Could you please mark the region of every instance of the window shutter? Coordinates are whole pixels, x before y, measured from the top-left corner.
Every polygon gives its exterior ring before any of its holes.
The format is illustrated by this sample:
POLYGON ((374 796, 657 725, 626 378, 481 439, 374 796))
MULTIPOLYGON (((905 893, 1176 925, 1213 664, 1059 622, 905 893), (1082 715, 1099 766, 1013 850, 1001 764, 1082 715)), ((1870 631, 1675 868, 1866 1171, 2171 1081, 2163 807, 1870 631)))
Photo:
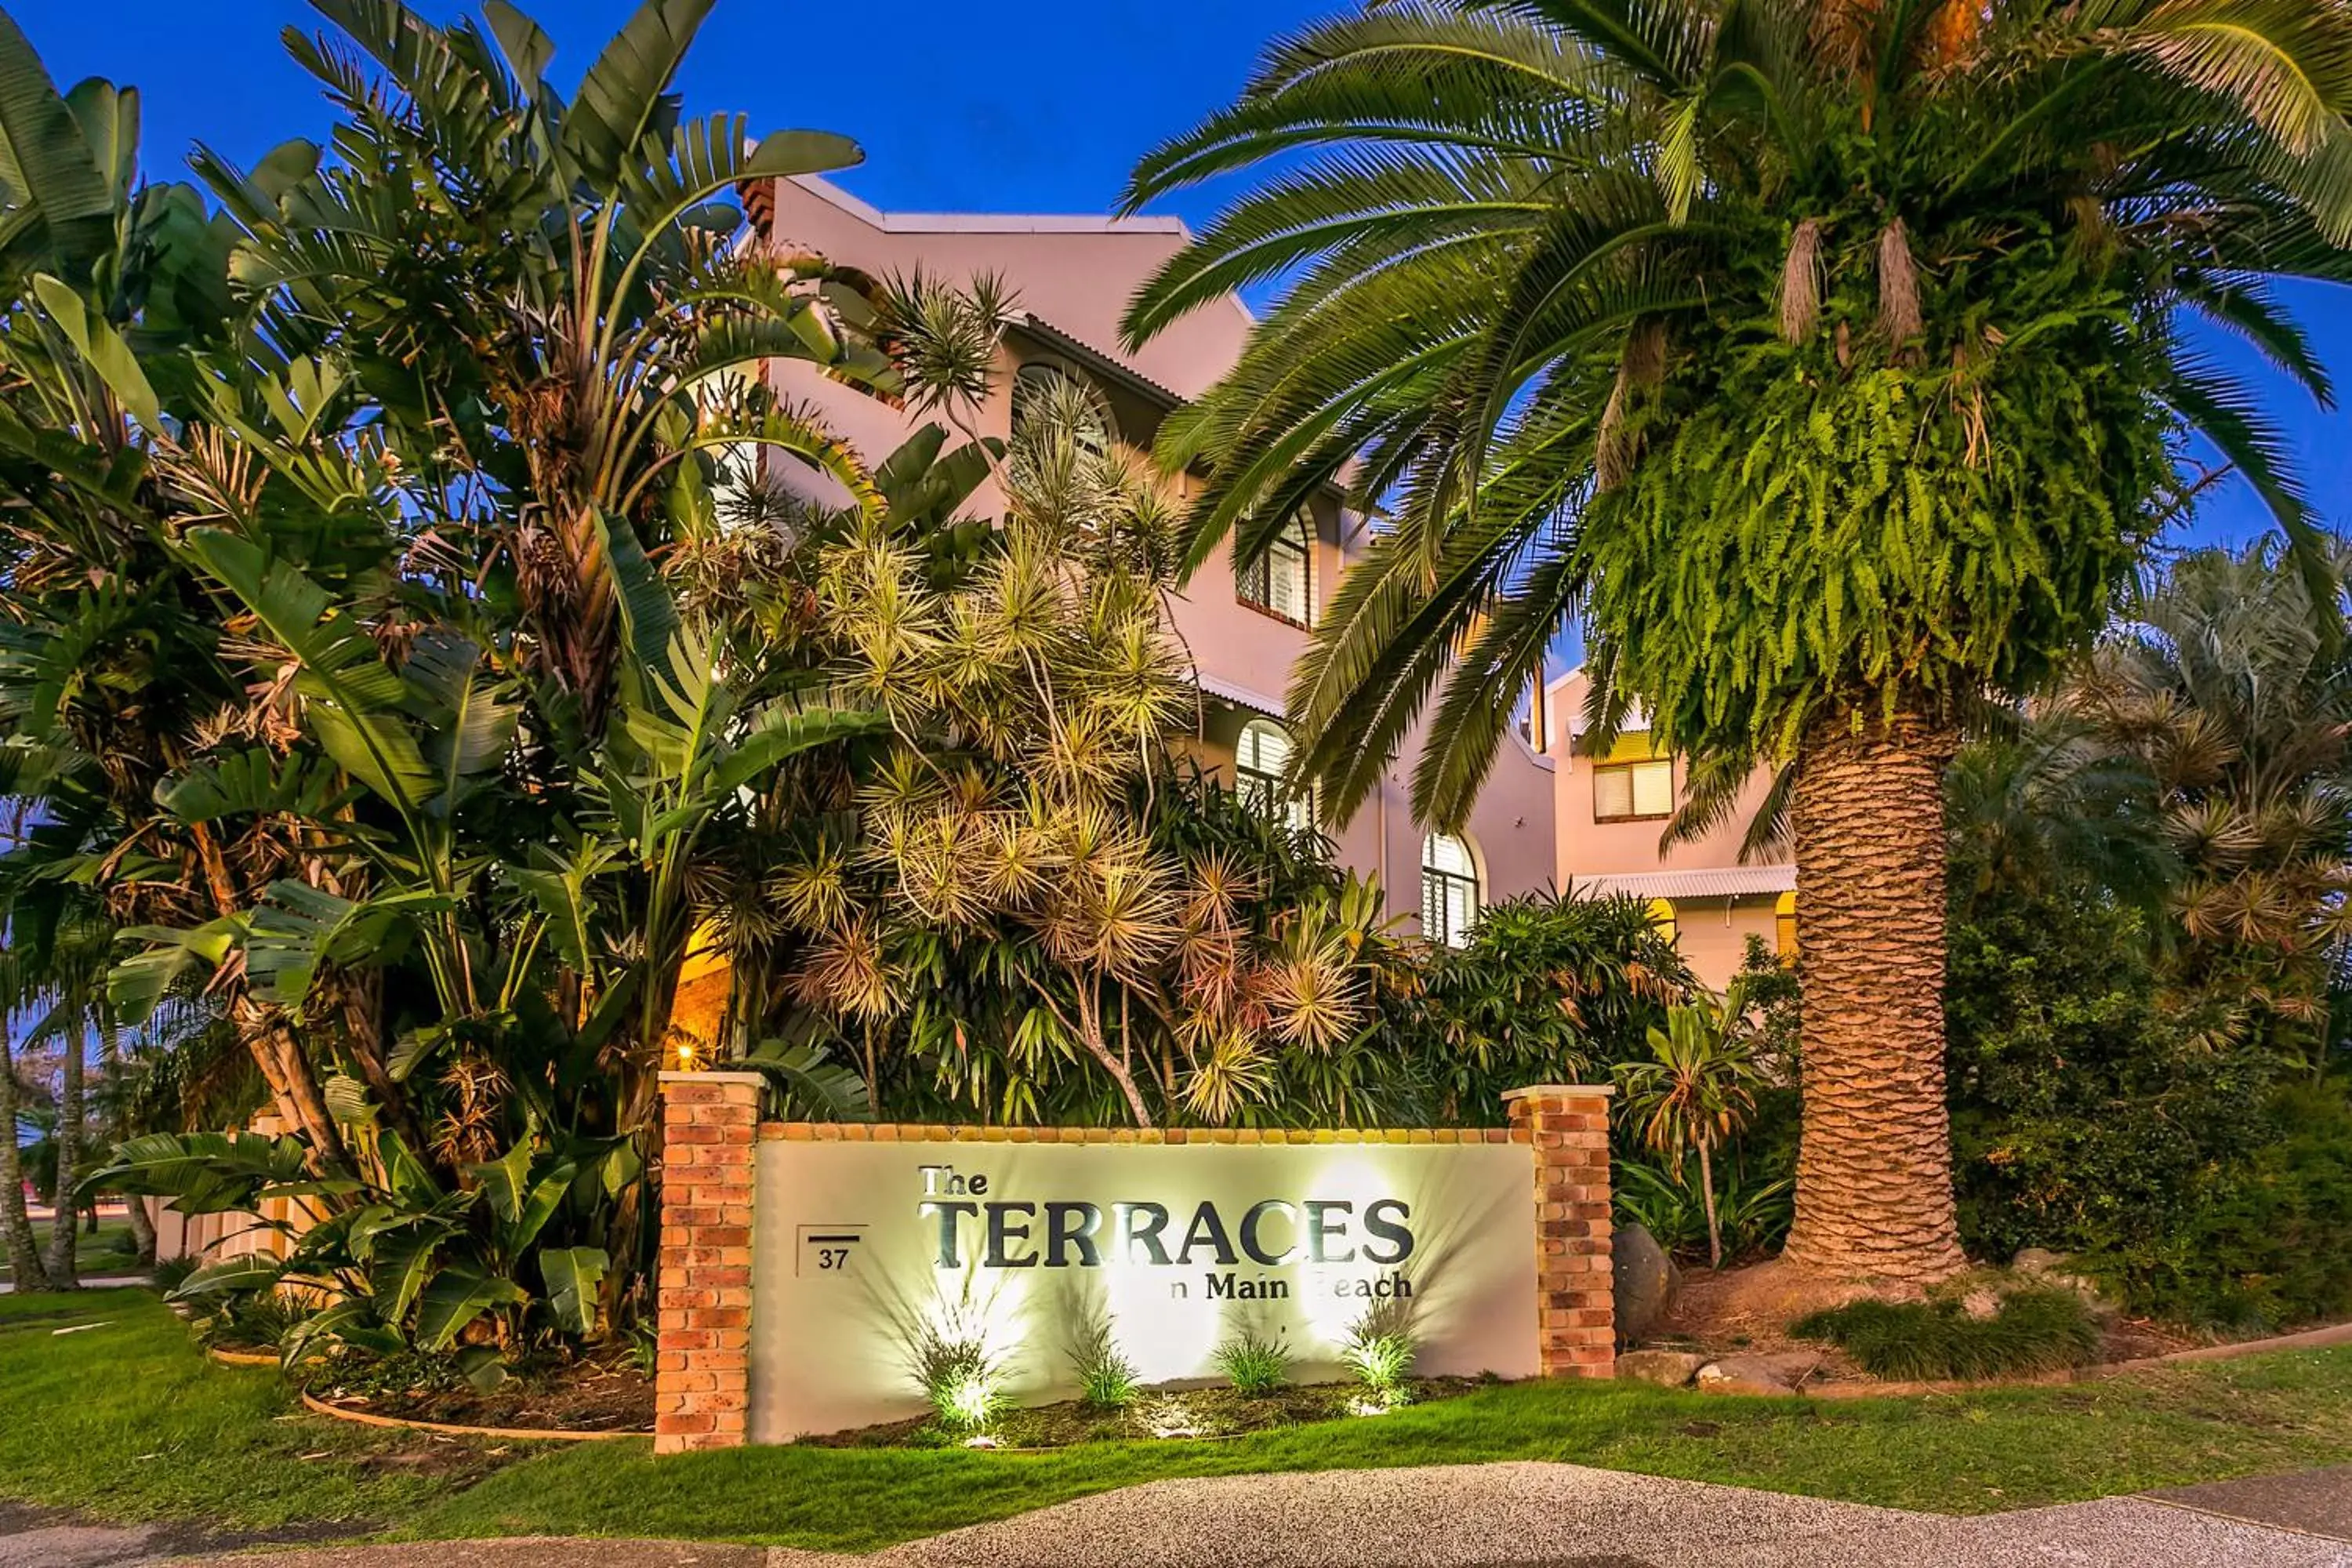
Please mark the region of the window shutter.
POLYGON ((1633 811, 1633 771, 1625 767, 1606 767, 1594 770, 1594 815, 1597 819, 1621 818, 1632 816, 1633 811))
POLYGON ((1673 764, 1670 759, 1638 764, 1630 770, 1633 814, 1641 816, 1661 816, 1670 815, 1674 808, 1673 764))

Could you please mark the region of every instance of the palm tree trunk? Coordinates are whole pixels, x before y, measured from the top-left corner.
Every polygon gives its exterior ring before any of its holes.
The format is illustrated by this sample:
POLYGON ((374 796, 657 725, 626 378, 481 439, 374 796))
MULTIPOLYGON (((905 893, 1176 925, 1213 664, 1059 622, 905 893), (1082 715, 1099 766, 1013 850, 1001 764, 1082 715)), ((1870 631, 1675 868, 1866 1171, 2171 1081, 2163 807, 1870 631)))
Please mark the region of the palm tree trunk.
POLYGON ((1703 1202, 1710 1245, 1710 1267, 1719 1270, 1723 1262, 1719 1224, 1712 1183, 1711 1154, 1707 1144, 1701 1142, 1697 1150, 1701 1168, 1703 1202))
POLYGON ((14 1288, 22 1293, 44 1290, 47 1283, 26 1205, 17 1140, 19 1104, 14 1057, 7 1033, 8 1020, 0 1016, 0 1240, 5 1242, 14 1288))
POLYGON ((61 1068, 52 1231, 45 1268, 51 1290, 68 1290, 79 1288, 76 1266, 79 1211, 77 1193, 84 1107, 86 1039, 79 1016, 60 1032, 61 1068))
MULTIPOLYGON (((117 1017, 110 1004, 101 999, 99 1011, 101 1064, 110 1086, 107 1099, 113 1110, 109 1124, 109 1134, 115 1144, 127 1141, 131 1134, 130 1094, 117 1017)), ((157 1234, 144 1198, 126 1193, 124 1199, 127 1223, 134 1243, 135 1260, 142 1268, 152 1268, 157 1261, 157 1234)))
POLYGON ((1844 723, 1826 723, 1808 736, 1799 763, 1792 811, 1800 891, 1803 1119, 1795 1219, 1785 1257, 1805 1268, 1845 1277, 1935 1280, 1962 1268, 1952 1184, 1942 1001, 1945 973, 1946 850, 1943 773, 1958 742, 1951 730, 1906 714, 1858 732, 1844 723))

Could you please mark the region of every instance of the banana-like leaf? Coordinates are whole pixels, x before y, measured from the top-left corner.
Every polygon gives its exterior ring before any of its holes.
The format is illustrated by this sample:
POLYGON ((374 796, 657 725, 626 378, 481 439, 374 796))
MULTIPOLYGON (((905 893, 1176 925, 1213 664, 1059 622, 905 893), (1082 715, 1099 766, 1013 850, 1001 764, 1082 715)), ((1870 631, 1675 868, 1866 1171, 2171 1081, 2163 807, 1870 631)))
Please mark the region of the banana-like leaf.
POLYGON ((119 87, 98 77, 81 80, 64 94, 68 107, 81 132, 92 163, 107 184, 110 206, 119 207, 128 203, 137 176, 140 132, 140 94, 134 87, 119 87))
POLYGON ((484 651, 474 640, 444 631, 431 631, 416 638, 404 671, 405 679, 421 702, 426 725, 424 752, 437 785, 426 810, 446 821, 499 769, 511 742, 522 707, 512 682, 494 678, 487 669, 484 651))
POLYGON ((596 1324, 598 1288, 610 1265, 607 1254, 602 1248, 581 1247, 565 1249, 548 1248, 538 1255, 550 1312, 561 1331, 583 1338, 593 1332, 596 1324))
POLYGON ((307 998, 322 964, 352 962, 393 950, 417 920, 449 910, 456 900, 427 889, 409 889, 354 901, 293 880, 272 882, 250 919, 245 942, 247 973, 258 991, 284 1004, 297 1006, 307 998))
POLYGON ((265 547, 224 529, 198 529, 186 535, 185 546, 197 562, 250 610, 301 667, 295 687, 306 699, 305 715, 324 749, 347 772, 405 815, 415 816, 433 795, 436 781, 413 734, 396 713, 405 693, 399 677, 384 664, 366 631, 320 586, 292 563, 273 561, 265 547))
POLYGON ((80 276, 113 246, 113 195, 68 104, 60 95, 29 41, 5 10, 0 10, 0 185, 7 190, 11 205, 37 217, 48 254, 80 276))
POLYGON ((390 1355, 407 1348, 400 1333, 379 1319, 372 1298, 355 1297, 338 1301, 296 1324, 281 1342, 280 1365, 290 1369, 300 1363, 312 1344, 321 1341, 340 1342, 379 1355, 390 1355))
POLYGON ((188 1300, 226 1294, 233 1294, 275 1288, 286 1270, 284 1262, 274 1256, 257 1252, 240 1256, 204 1267, 190 1274, 165 1297, 169 1300, 188 1300))
POLYGON ((628 519, 599 510, 594 518, 598 536, 619 590, 618 605, 635 669, 657 681, 669 678, 672 647, 681 633, 675 598, 668 584, 651 564, 628 519))
POLYGON ((255 747, 215 759, 194 762, 184 773, 158 785, 155 796, 158 805, 178 820, 189 824, 210 823, 230 816, 290 815, 312 823, 328 821, 351 796, 339 787, 334 770, 324 759, 298 753, 279 757, 266 747, 255 747))
POLYGON ((562 121, 562 140, 565 150, 595 190, 614 190, 627 167, 650 161, 646 144, 650 138, 667 138, 677 115, 677 100, 668 89, 677 71, 714 0, 646 0, 588 69, 562 121))
POLYGON ((452 1266, 437 1272, 419 1296, 415 1335, 418 1349, 433 1352, 446 1349, 465 1329, 486 1310, 527 1300, 529 1294, 508 1279, 488 1275, 474 1268, 452 1266))
POLYGON ((120 934, 122 941, 147 944, 115 964, 107 977, 110 1001, 123 1024, 144 1025, 165 998, 216 969, 236 945, 243 932, 242 921, 225 919, 185 930, 151 926, 128 927, 120 934))
POLYGON ((384 1321, 394 1325, 404 1322, 436 1267, 439 1248, 454 1229, 444 1222, 416 1218, 405 1226, 380 1236, 374 1243, 369 1281, 378 1314, 384 1321))
POLYGON ((887 731, 888 716, 877 710, 832 708, 799 710, 779 703, 760 715, 749 734, 745 735, 710 774, 710 792, 720 800, 764 775, 788 758, 836 742, 887 731))
POLYGON ((536 98, 546 68, 556 51, 551 39, 537 23, 507 0, 488 0, 484 8, 485 18, 508 67, 516 77, 525 98, 536 98))
POLYGON ((496 1216, 510 1225, 520 1218, 528 1194, 532 1152, 528 1139, 519 1141, 496 1161, 467 1166, 467 1173, 474 1177, 496 1216))
POLYGON ((121 404, 146 430, 160 431, 163 428, 159 400, 142 367, 126 342, 100 314, 89 309, 76 290, 59 279, 43 273, 32 279, 33 290, 43 310, 121 404))
POLYGON ((369 1098, 367 1088, 362 1081, 346 1074, 338 1073, 330 1077, 321 1086, 322 1098, 330 1113, 337 1122, 349 1126, 362 1126, 373 1121, 378 1109, 369 1098))

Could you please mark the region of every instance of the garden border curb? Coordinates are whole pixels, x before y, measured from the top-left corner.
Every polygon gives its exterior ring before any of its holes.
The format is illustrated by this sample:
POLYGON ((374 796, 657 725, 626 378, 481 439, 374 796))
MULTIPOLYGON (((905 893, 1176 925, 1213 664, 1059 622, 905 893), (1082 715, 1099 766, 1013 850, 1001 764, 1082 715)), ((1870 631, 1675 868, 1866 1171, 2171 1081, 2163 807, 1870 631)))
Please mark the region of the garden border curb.
POLYGON ((601 1432, 489 1427, 390 1416, 334 1406, 302 1390, 299 1395, 304 1406, 313 1412, 354 1424, 385 1428, 411 1430, 441 1435, 485 1437, 504 1440, 593 1441, 651 1438, 651 1431, 601 1432))
POLYGON ((206 1357, 218 1364, 235 1367, 280 1367, 280 1357, 274 1353, 239 1351, 206 1346, 204 1351, 206 1357))

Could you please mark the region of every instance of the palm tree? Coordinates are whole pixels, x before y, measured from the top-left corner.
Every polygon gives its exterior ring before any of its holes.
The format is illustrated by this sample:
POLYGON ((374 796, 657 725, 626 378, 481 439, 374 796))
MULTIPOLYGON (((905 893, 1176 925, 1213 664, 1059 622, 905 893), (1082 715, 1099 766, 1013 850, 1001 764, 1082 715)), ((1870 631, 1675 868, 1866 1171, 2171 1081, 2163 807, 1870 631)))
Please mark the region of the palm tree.
MULTIPOLYGON (((2184 940, 2172 965, 2182 984, 2230 997, 2284 1027, 2274 1042, 2290 1054, 2316 1058, 2324 1042, 2331 963, 2352 931, 2352 661, 2315 630, 2310 591, 2303 575, 2284 569, 2273 547, 2258 543, 2241 552, 2200 551, 2179 558, 2067 687, 2064 704, 2093 733, 2145 771, 2151 783, 2157 828, 2180 867, 2169 900, 2184 940)), ((2329 583, 2327 604, 2343 590, 2329 583)))
POLYGON ((1744 1127, 1755 1111, 1755 1091, 1769 1077, 1758 1060, 1748 1023, 1745 994, 1737 981, 1720 1002, 1701 994, 1667 1008, 1665 1028, 1652 1025, 1647 1035, 1653 1059, 1620 1064, 1616 1079, 1624 1096, 1622 1111, 1650 1149, 1668 1156, 1678 1172, 1687 1151, 1697 1152, 1712 1267, 1722 1266, 1722 1245, 1712 1177, 1712 1153, 1744 1127))
POLYGON ((1971 704, 2030 689, 2095 631, 2157 530, 2177 437, 2201 432, 2252 482, 2306 556, 2315 555, 2303 502, 2262 409, 2179 326, 2184 312, 2238 331, 2322 400, 2329 385, 2273 281, 2352 277, 2352 14, 2335 0, 1415 0, 1333 20, 1275 45, 1241 99, 1141 162, 1128 203, 1281 161, 1140 291, 1126 321, 1130 342, 1238 286, 1287 280, 1234 370, 1167 433, 1162 458, 1206 466, 1187 556, 1256 555, 1316 487, 1337 480, 1390 513, 1294 676, 1301 765, 1345 814, 1433 702, 1412 793, 1429 822, 1461 820, 1554 637, 1581 618, 1603 739, 1637 702, 1664 742, 1725 772, 1793 763, 1790 802, 1804 910, 1806 1127, 1790 1258, 1834 1272, 1929 1279, 1958 1268, 1942 1064, 1943 773, 1971 704))

